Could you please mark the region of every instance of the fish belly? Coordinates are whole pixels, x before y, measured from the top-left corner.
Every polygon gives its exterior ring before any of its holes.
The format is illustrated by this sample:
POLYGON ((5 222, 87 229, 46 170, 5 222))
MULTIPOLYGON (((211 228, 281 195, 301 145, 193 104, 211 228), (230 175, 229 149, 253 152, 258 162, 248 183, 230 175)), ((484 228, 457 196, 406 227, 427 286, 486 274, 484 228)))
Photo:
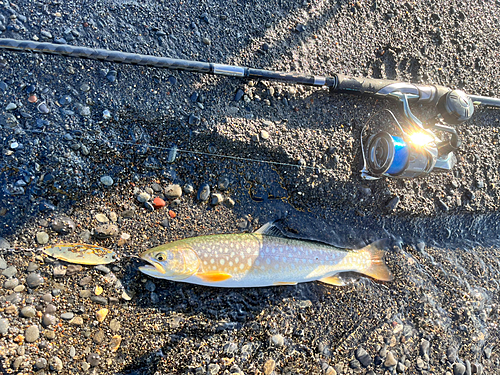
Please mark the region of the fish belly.
POLYGON ((275 285, 289 285, 316 280, 344 271, 343 261, 348 252, 331 246, 310 242, 278 237, 262 235, 253 233, 227 236, 222 235, 217 239, 211 239, 212 243, 206 243, 195 249, 201 261, 199 272, 181 281, 201 285, 223 287, 261 287, 275 285))

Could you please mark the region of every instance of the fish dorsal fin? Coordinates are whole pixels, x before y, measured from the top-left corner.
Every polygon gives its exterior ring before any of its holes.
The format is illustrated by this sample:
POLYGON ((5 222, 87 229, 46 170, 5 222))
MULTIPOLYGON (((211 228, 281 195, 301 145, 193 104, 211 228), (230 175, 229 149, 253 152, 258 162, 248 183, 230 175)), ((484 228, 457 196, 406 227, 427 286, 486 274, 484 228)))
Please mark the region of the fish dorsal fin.
POLYGON ((286 237, 280 229, 275 225, 276 221, 272 221, 265 224, 254 233, 256 233, 269 236, 280 237, 284 238, 286 237))

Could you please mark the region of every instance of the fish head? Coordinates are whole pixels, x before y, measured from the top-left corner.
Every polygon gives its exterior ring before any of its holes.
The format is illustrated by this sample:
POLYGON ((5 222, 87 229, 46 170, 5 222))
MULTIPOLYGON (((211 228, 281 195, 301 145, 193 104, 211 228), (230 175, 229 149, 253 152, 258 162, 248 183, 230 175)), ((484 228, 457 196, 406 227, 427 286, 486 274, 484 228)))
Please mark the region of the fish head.
POLYGON ((182 241, 174 241, 174 242, 156 247, 148 250, 141 254, 140 258, 149 263, 149 265, 139 267, 140 271, 150 276, 157 278, 163 278, 173 280, 182 280, 196 273, 199 267, 201 262, 197 254, 189 244, 182 241))

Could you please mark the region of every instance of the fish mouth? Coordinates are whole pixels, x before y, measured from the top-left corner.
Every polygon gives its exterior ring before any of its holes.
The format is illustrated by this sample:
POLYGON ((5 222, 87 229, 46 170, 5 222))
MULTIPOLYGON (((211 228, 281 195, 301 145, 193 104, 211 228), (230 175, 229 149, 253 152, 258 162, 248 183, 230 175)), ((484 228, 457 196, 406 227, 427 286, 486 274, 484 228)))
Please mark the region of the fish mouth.
POLYGON ((139 270, 144 273, 149 274, 157 273, 164 274, 166 273, 166 270, 158 263, 152 263, 147 265, 139 267, 139 270))
POLYGON ((162 277, 165 273, 161 267, 162 266, 158 267, 150 265, 146 265, 144 266, 140 266, 139 269, 141 272, 147 275, 154 277, 162 277))

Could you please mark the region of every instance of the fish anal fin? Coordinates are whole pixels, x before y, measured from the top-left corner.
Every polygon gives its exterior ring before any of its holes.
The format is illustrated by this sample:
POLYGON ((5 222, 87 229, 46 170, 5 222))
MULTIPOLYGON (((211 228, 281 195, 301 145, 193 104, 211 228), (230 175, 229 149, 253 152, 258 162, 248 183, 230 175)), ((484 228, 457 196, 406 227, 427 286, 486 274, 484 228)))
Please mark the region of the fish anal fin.
POLYGON ((274 282, 273 285, 277 286, 292 285, 297 285, 297 282, 274 282))
POLYGON ((200 278, 202 280, 206 282, 219 282, 232 278, 232 275, 226 273, 215 271, 209 271, 211 272, 197 273, 196 272, 196 276, 200 278))
POLYGON ((333 276, 325 277, 321 279, 319 279, 319 281, 330 285, 339 286, 343 286, 347 285, 345 283, 339 275, 335 275, 333 276))
POLYGON ((384 260, 383 260, 385 253, 382 249, 382 246, 385 246, 387 242, 382 240, 371 243, 357 252, 365 252, 371 261, 370 266, 358 272, 377 280, 386 281, 393 281, 393 276, 391 273, 384 260))

